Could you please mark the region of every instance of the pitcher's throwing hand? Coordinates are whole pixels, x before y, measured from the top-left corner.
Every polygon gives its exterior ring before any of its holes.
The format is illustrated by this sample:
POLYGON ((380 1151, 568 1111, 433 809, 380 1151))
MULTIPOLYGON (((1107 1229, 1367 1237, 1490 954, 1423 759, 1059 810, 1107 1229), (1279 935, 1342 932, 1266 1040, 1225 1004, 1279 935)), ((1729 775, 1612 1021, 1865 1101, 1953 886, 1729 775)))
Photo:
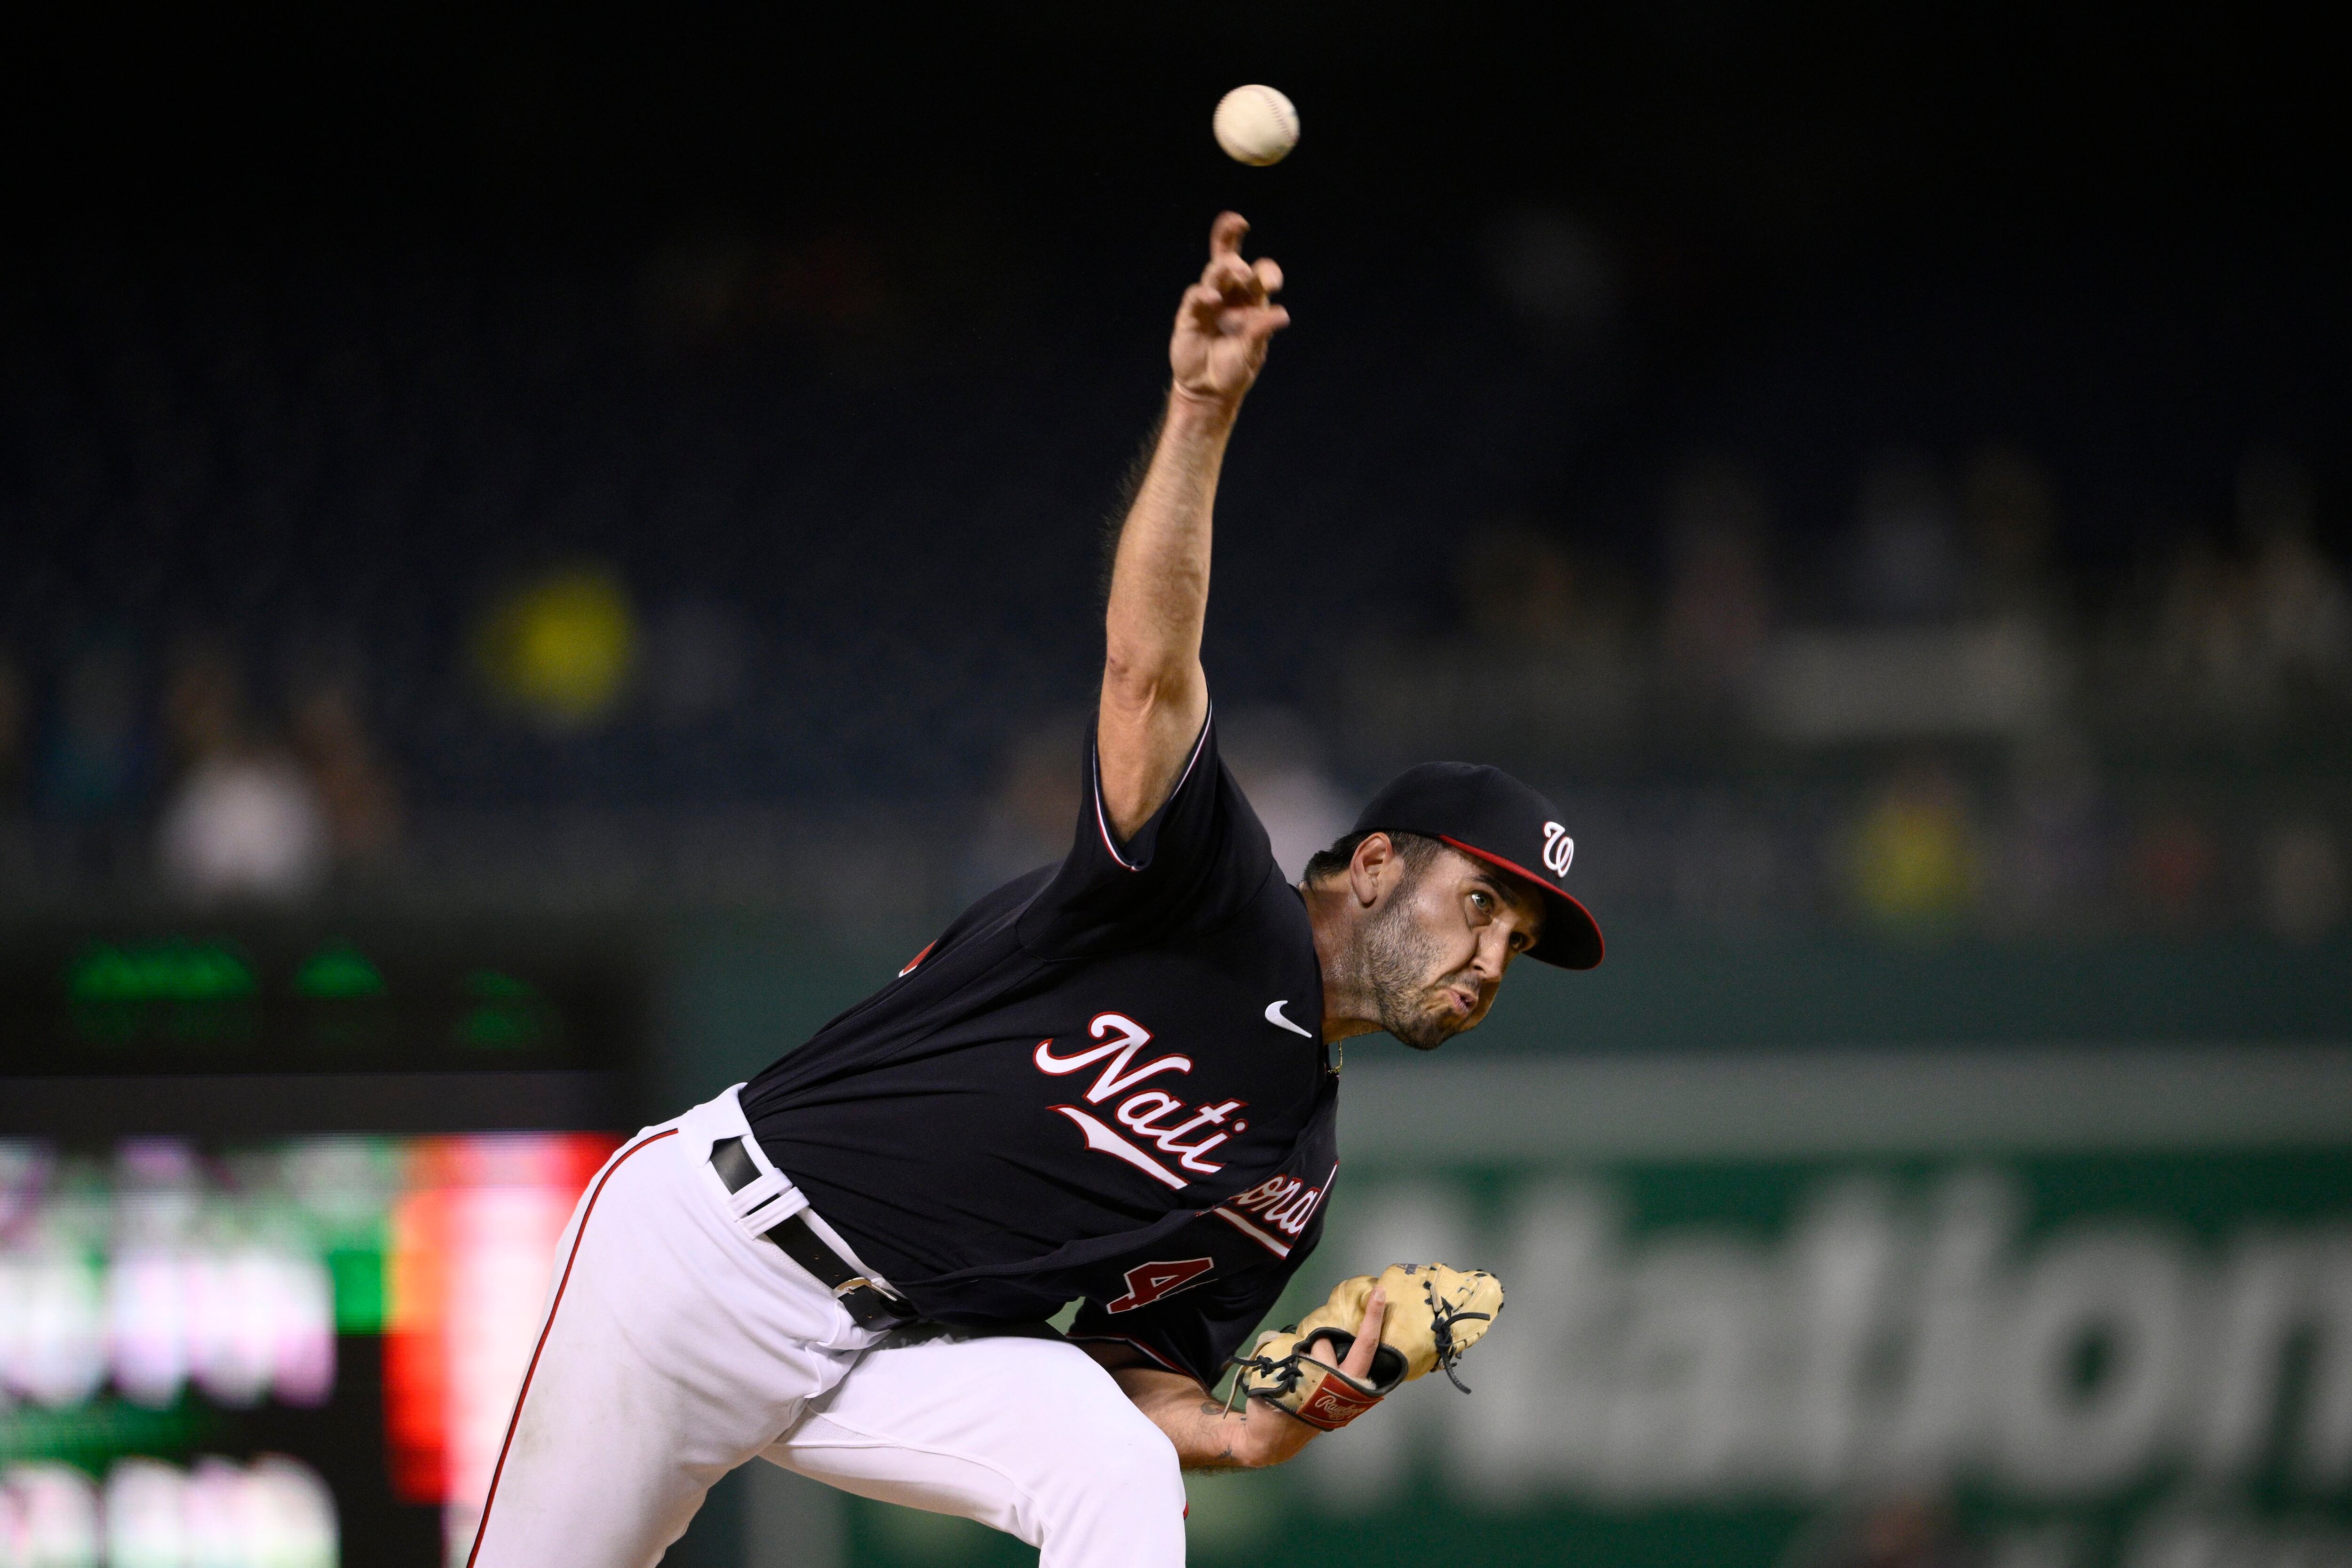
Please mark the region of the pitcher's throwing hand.
POLYGON ((1239 214, 1226 211, 1216 219, 1210 235, 1210 258, 1198 283, 1184 292, 1170 342, 1173 386, 1178 395, 1214 402, 1236 404, 1255 382, 1266 359, 1272 334, 1290 323, 1287 309, 1273 302, 1283 284, 1282 269, 1269 257, 1245 262, 1240 249, 1250 225, 1239 214))

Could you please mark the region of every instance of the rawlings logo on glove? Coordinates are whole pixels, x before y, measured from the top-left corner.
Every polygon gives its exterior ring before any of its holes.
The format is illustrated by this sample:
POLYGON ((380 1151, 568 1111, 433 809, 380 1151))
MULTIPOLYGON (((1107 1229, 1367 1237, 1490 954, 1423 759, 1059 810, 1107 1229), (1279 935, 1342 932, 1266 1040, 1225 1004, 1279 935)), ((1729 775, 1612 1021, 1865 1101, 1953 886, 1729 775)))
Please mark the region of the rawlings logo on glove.
POLYGON ((1402 1384, 1441 1367, 1457 1388, 1469 1393, 1454 1371, 1460 1355, 1482 1336, 1504 1306, 1501 1282, 1485 1270, 1457 1270, 1441 1264, 1391 1265, 1379 1276, 1359 1276, 1344 1281, 1295 1328, 1263 1334, 1250 1355, 1237 1358, 1236 1396, 1261 1397, 1323 1431, 1343 1427, 1402 1384), (1377 1333, 1379 1343, 1369 1358, 1356 1354, 1359 1329, 1377 1333))

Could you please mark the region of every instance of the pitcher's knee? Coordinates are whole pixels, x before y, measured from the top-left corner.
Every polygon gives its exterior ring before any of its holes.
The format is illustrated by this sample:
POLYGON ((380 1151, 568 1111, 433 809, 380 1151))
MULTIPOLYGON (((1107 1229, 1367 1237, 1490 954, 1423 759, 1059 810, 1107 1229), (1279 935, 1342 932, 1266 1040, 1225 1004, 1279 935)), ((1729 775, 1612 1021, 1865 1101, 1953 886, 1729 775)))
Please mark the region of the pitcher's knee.
POLYGON ((1164 1504, 1181 1515, 1183 1490, 1177 1453, 1167 1436, 1121 1395, 1113 1399, 1074 1406, 1067 1413, 1072 1418, 1058 1436, 1053 1466, 1064 1511, 1087 1511, 1098 1509, 1127 1509, 1164 1504))
POLYGON ((1128 1429, 1110 1435, 1084 1453, 1068 1453, 1042 1523, 1043 1568, 1095 1568, 1098 1564, 1132 1568, 1175 1568, 1183 1562, 1185 1494, 1175 1449, 1166 1437, 1148 1422, 1140 1422, 1141 1430, 1128 1429))
POLYGON ((1092 1464, 1097 1473, 1095 1484, 1111 1494, 1133 1500, 1152 1496, 1176 1500, 1181 1513, 1183 1490, 1180 1464, 1173 1444, 1157 1427, 1145 1423, 1139 1430, 1122 1435, 1121 1440, 1098 1452, 1092 1464))

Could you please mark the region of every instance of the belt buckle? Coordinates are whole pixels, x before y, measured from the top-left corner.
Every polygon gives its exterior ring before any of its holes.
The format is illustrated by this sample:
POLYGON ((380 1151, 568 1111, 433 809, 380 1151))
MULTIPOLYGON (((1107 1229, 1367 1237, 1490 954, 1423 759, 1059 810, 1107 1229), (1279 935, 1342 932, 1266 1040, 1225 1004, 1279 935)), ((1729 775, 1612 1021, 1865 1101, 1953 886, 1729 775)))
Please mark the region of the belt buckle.
POLYGON ((860 1327, 876 1328, 893 1326, 913 1321, 915 1314, 903 1301, 886 1292, 869 1280, 859 1277, 846 1281, 833 1291, 836 1302, 860 1327))

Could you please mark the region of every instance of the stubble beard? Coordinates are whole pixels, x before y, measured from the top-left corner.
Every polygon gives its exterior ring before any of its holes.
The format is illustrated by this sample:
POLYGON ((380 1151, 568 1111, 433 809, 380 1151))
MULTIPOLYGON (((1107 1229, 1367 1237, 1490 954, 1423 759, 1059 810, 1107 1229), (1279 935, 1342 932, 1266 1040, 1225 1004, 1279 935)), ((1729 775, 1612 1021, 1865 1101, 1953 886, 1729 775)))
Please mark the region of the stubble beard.
POLYGON ((1431 977, 1440 961, 1435 944, 1412 921, 1408 902, 1400 895, 1379 912, 1366 925, 1361 945, 1363 977, 1375 1000, 1381 1027, 1399 1041, 1418 1051, 1434 1051, 1460 1030, 1459 1016, 1442 983, 1445 977, 1431 977))

